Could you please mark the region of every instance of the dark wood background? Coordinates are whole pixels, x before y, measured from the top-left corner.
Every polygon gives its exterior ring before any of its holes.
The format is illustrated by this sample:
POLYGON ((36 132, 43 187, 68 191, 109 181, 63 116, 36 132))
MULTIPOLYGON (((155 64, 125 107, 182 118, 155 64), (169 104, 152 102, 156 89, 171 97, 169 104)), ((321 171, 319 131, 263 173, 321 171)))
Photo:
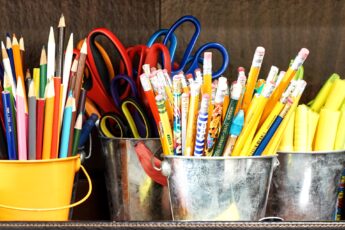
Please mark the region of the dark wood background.
MULTIPOLYGON (((26 49, 26 63, 29 68, 38 67, 41 47, 47 44, 49 29, 51 25, 56 29, 61 12, 65 15, 67 27, 66 39, 70 32, 74 32, 76 40, 85 37, 90 30, 97 27, 106 27, 113 31, 126 46, 146 42, 151 34, 160 28, 167 28, 183 15, 192 14, 200 20, 202 28, 197 46, 206 42, 215 41, 224 44, 231 56, 231 63, 225 75, 231 79, 236 79, 236 70, 238 66, 243 66, 248 70, 250 66, 255 48, 260 45, 266 47, 266 53, 260 78, 265 78, 271 65, 275 65, 281 69, 286 70, 290 61, 303 46, 310 50, 310 55, 305 64, 305 79, 308 85, 302 101, 306 102, 313 98, 320 87, 330 74, 337 71, 342 77, 345 73, 345 0, 339 0, 121 0, 26 0, 0 0, 0 39, 4 40, 6 32, 15 33, 24 36, 26 49)), ((97 179, 93 199, 80 208, 85 213, 78 215, 78 208, 76 219, 103 219, 108 217, 101 212, 106 208, 105 189, 100 181, 102 177, 102 167, 99 159, 94 159, 87 165, 97 179)), ((185 25, 177 33, 179 43, 178 54, 179 57, 193 32, 190 25, 185 25)), ((99 157, 97 151, 94 158, 99 157)), ((85 187, 82 183, 81 188, 85 187)))

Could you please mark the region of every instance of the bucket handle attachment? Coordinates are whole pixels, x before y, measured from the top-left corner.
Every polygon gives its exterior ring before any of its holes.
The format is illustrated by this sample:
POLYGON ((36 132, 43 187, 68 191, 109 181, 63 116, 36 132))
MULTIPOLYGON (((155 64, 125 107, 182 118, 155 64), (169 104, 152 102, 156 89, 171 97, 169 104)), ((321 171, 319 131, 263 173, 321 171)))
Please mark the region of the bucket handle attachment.
POLYGON ((142 141, 138 141, 135 145, 135 151, 140 162, 144 170, 149 177, 160 185, 165 186, 167 185, 167 178, 160 173, 162 172, 157 171, 156 168, 159 169, 161 165, 162 161, 155 156, 152 152, 142 141))
POLYGON ((92 185, 90 177, 83 165, 79 165, 87 179, 89 185, 89 189, 86 195, 80 200, 79 201, 72 204, 60 207, 50 208, 27 208, 17 207, 6 205, 0 204, 0 208, 10 209, 14 210, 25 211, 38 211, 36 212, 43 211, 53 211, 65 209, 69 209, 77 206, 81 204, 88 199, 91 194, 92 190, 92 185))

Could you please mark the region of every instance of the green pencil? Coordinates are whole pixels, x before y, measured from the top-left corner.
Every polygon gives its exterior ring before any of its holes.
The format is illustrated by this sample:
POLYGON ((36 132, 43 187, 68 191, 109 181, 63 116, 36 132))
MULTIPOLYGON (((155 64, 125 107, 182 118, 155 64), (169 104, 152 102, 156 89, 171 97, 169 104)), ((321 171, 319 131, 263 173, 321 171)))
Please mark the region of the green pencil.
POLYGON ((221 128, 220 134, 214 150, 213 156, 222 156, 225 145, 226 144, 229 133, 230 126, 232 122, 236 108, 238 100, 240 96, 242 91, 242 87, 241 83, 235 83, 232 90, 230 103, 227 110, 222 127, 221 128))
POLYGON ((43 46, 41 54, 40 63, 40 77, 39 98, 44 98, 45 94, 45 90, 47 82, 47 59, 46 54, 45 47, 43 46))
POLYGON ((77 118, 74 129, 74 134, 72 150, 72 156, 75 156, 77 154, 79 142, 81 130, 82 128, 82 112, 80 112, 77 118))

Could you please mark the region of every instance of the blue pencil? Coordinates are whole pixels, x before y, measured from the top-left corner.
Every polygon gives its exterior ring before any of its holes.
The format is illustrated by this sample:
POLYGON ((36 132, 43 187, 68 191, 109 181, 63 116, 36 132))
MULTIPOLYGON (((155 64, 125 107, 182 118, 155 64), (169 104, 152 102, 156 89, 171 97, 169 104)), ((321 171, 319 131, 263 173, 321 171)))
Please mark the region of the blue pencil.
POLYGON ((8 148, 8 156, 9 160, 17 160, 16 143, 14 131, 15 129, 13 121, 12 107, 11 103, 10 94, 8 91, 3 91, 2 94, 2 98, 4 113, 5 124, 6 132, 6 136, 8 148))
POLYGON ((282 121, 291 107, 291 106, 293 102, 292 98, 288 98, 286 103, 283 109, 280 113, 276 118, 272 124, 268 131, 259 145, 256 149, 253 154, 253 156, 259 156, 262 154, 269 142, 272 138, 282 121))
POLYGON ((273 123, 266 134, 261 142, 253 154, 253 156, 260 156, 266 147, 276 131, 283 119, 282 117, 278 116, 277 116, 273 123))
POLYGON ((68 155, 68 150, 70 135, 70 130, 72 118, 72 108, 75 107, 75 103, 74 99, 70 94, 66 103, 66 108, 65 106, 63 117, 63 121, 61 135, 60 152, 59 157, 62 158, 66 158, 68 155))
POLYGON ((6 48, 9 60, 10 60, 11 67, 13 75, 13 80, 16 85, 16 80, 14 60, 13 54, 12 47, 11 39, 9 33, 7 33, 6 36, 6 48))

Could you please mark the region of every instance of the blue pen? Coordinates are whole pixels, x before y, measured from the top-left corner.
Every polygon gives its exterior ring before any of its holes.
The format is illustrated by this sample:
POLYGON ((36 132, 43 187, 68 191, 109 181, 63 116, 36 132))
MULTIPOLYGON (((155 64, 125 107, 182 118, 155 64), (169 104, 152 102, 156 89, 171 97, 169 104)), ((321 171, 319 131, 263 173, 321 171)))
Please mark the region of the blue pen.
POLYGON ((72 111, 74 106, 75 108, 75 101, 73 97, 70 92, 70 94, 66 103, 66 106, 64 110, 63 121, 61 135, 60 151, 59 156, 61 158, 66 158, 68 154, 68 148, 70 136, 70 130, 72 118, 72 111))
POLYGON ((232 152, 238 136, 239 136, 242 130, 244 123, 244 112, 243 110, 239 110, 239 111, 234 118, 231 124, 229 132, 229 136, 227 140, 227 142, 225 146, 224 153, 223 155, 226 156, 230 156, 232 152))
POLYGON ((269 142, 272 138, 282 121, 291 107, 293 100, 290 98, 288 98, 288 100, 283 109, 280 113, 276 118, 272 124, 268 131, 259 145, 256 149, 253 154, 253 156, 260 156, 264 151, 269 142))
POLYGON ((88 119, 84 124, 82 128, 80 136, 79 143, 78 147, 82 147, 86 142, 88 139, 88 137, 92 130, 95 125, 95 124, 99 117, 95 114, 91 114, 91 115, 88 119))
POLYGON ((17 160, 16 143, 14 131, 15 129, 13 121, 12 107, 11 103, 10 94, 8 91, 3 91, 2 94, 2 98, 4 113, 5 124, 6 132, 6 136, 8 148, 8 156, 9 160, 17 160))

